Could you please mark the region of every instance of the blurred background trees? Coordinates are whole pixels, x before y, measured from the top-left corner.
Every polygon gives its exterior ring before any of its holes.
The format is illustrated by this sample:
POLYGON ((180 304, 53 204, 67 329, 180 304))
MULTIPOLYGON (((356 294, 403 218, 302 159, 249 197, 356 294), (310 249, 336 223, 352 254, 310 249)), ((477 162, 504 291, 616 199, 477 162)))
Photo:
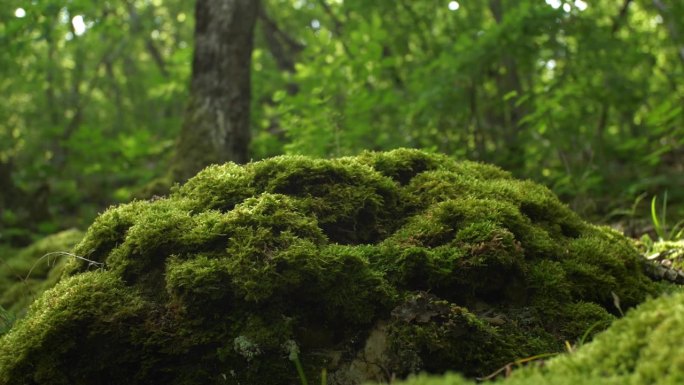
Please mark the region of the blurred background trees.
MULTIPOLYGON (((684 3, 676 0, 491 0, 487 1, 411 0, 263 0, 255 15, 254 44, 251 50, 251 91, 242 97, 251 105, 250 144, 239 161, 287 153, 334 156, 401 147, 417 147, 501 165, 518 176, 543 182, 581 213, 599 220, 620 220, 618 208, 629 207, 640 194, 655 195, 669 190, 670 208, 684 201, 684 3)), ((189 104, 194 42, 195 3, 178 0, 133 0, 111 1, 61 0, 32 2, 8 0, 0 11, 0 149, 0 242, 26 243, 31 237, 74 226, 85 227, 97 212, 112 203, 130 200, 170 172, 174 158, 187 158, 178 141, 189 104)), ((237 82, 246 76, 218 70, 216 82, 237 82)), ((241 12, 236 19, 242 22, 252 16, 241 12)), ((238 109, 231 101, 226 114, 238 109)))

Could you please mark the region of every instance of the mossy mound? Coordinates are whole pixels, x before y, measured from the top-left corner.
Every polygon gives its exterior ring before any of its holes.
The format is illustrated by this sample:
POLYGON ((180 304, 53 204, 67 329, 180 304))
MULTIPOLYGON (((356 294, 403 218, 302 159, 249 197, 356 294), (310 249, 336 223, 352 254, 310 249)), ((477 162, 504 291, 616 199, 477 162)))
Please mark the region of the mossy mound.
POLYGON ((659 289, 643 274, 644 263, 632 244, 618 233, 583 222, 543 186, 515 179, 498 168, 409 149, 329 160, 317 160, 299 156, 278 157, 242 166, 231 164, 209 167, 164 198, 135 202, 109 209, 96 220, 74 252, 84 259, 72 259, 66 270, 72 277, 61 282, 32 307, 29 316, 0 341, 0 384, 166 383, 292 384, 299 381, 292 358, 299 357, 311 382, 326 368, 329 384, 354 384, 403 376, 421 370, 438 373, 453 369, 469 376, 482 375, 516 358, 562 350, 565 340, 574 341, 593 326, 595 331, 607 327, 619 311, 613 304, 617 295, 623 309, 636 305, 659 289))
MULTIPOLYGON (((676 385, 684 383, 684 346, 681 342, 684 337, 684 291, 680 290, 646 302, 630 312, 622 319, 618 320, 604 332, 597 335, 594 340, 571 353, 562 355, 544 362, 540 365, 541 361, 534 362, 524 369, 514 370, 511 378, 501 379, 490 384, 511 385, 639 385, 645 384, 660 385, 676 385)), ((420 375, 397 385, 476 385, 475 381, 468 380, 457 374, 448 374, 443 376, 420 375)))
POLYGON ((39 240, 28 246, 2 258, 0 265, 0 306, 21 317, 30 303, 42 292, 55 285, 60 277, 67 258, 65 253, 70 251, 83 237, 83 233, 75 229, 70 229, 51 235, 39 240))

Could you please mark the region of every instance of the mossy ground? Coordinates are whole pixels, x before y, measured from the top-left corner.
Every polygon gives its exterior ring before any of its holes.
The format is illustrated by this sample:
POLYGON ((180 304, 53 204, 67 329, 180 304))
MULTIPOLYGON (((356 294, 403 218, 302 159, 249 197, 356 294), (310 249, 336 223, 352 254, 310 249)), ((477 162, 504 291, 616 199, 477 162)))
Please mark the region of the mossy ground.
POLYGON ((282 156, 242 166, 231 164, 209 167, 164 198, 130 203, 107 210, 92 225, 74 253, 101 266, 73 258, 66 267, 67 278, 33 305, 28 316, 0 341, 0 384, 90 384, 107 377, 111 384, 221 384, 291 384, 299 381, 289 355, 296 346, 311 382, 325 367, 331 384, 355 384, 368 380, 385 380, 423 370, 438 373, 453 369, 469 376, 483 375, 517 358, 563 350, 565 341, 575 341, 589 329, 604 330, 620 312, 613 298, 619 298, 623 310, 632 307, 660 289, 643 274, 644 265, 634 246, 617 232, 585 223, 543 186, 515 179, 497 167, 460 161, 411 149, 321 161, 299 156, 282 156))
POLYGON ((63 253, 68 252, 83 238, 83 233, 75 229, 60 232, 42 239, 22 249, 5 253, 0 261, 0 306, 21 317, 30 303, 42 292, 55 285, 61 275, 64 264, 69 257, 63 253))

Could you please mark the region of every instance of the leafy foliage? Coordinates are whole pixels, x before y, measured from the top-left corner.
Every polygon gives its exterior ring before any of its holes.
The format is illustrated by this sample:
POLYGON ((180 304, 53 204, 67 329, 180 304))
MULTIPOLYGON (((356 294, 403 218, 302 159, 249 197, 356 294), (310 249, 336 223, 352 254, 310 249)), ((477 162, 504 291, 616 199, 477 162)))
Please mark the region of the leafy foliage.
MULTIPOLYGON (((277 83, 268 91, 257 86, 257 92, 270 95, 274 106, 257 110, 261 118, 256 129, 272 130, 274 121, 285 134, 285 152, 319 155, 353 154, 364 148, 385 149, 401 146, 428 148, 456 156, 496 163, 520 175, 543 181, 578 209, 591 212, 601 209, 604 199, 618 205, 645 190, 653 191, 683 182, 679 173, 684 122, 681 103, 684 92, 681 82, 671 82, 684 74, 684 62, 676 53, 682 43, 670 31, 684 31, 682 7, 672 3, 666 16, 656 7, 634 2, 619 3, 606 1, 591 2, 496 1, 463 3, 454 11, 445 3, 397 1, 391 2, 329 1, 308 2, 272 0, 268 9, 286 9, 294 3, 297 12, 283 11, 283 20, 296 19, 310 27, 287 30, 306 43, 293 72, 282 78, 299 86, 294 94, 277 83)), ((256 156, 272 155, 263 141, 273 142, 272 135, 259 135, 255 144, 256 156)), ((266 73, 268 63, 258 51, 256 78, 266 73)))
MULTIPOLYGON (((500 165, 517 176, 530 178, 549 186, 581 214, 605 213, 626 205, 643 192, 653 195, 669 189, 673 205, 681 202, 682 169, 684 128, 684 55, 684 7, 680 2, 495 0, 483 2, 438 1, 263 0, 253 55, 252 95, 253 160, 284 153, 323 156, 353 155, 366 149, 419 148, 500 165)), ((5 96, 0 106, 0 181, 4 187, 0 201, 0 242, 29 243, 32 233, 46 233, 86 223, 111 202, 128 201, 142 189, 149 194, 163 193, 171 182, 165 175, 186 102, 192 47, 192 3, 180 1, 65 2, 31 3, 10 0, 0 12, 0 36, 4 48, 0 54, 0 90, 5 96)))
POLYGON ((0 221, 1 241, 13 241, 11 229, 25 229, 45 233, 89 222, 97 211, 110 202, 130 199, 131 190, 160 174, 181 118, 175 111, 180 110, 184 102, 191 47, 188 39, 190 11, 183 2, 144 3, 130 1, 114 3, 95 3, 87 1, 72 1, 68 3, 11 1, 4 5, 0 21, 0 32, 6 48, 0 54, 0 90, 6 97, 0 105, 0 174, 6 173, 0 206, 4 211, 0 221))

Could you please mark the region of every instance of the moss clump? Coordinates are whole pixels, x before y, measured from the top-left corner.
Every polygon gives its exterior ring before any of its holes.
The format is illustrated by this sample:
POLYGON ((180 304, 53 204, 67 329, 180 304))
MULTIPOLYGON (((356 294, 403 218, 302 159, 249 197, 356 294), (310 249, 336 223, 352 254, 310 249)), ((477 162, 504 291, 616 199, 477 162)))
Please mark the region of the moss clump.
POLYGON ((140 316, 147 310, 143 301, 110 272, 87 272, 66 280, 34 303, 27 317, 23 320, 9 333, 3 337, 3 347, 0 351, 0 361, 3 365, 0 371, 0 382, 22 384, 61 384, 92 383, 95 375, 103 376, 97 383, 124 384, 133 373, 143 373, 144 367, 140 365, 145 351, 136 349, 136 335, 144 330, 132 330, 128 327, 133 324, 140 325, 140 316), (91 379, 84 382, 84 378, 91 379))
MULTIPOLYGON (((510 378, 502 379, 492 384, 518 385, 623 384, 653 384, 672 385, 684 383, 684 347, 681 343, 684 329, 684 292, 680 289, 673 293, 648 301, 628 313, 625 318, 616 321, 604 332, 597 335, 594 340, 570 354, 565 354, 544 362, 543 366, 533 364, 525 368, 514 372, 510 378)), ((459 375, 450 374, 443 376, 431 376, 423 375, 401 383, 407 385, 475 385, 475 381, 468 380, 459 375)))
POLYGON ((545 188, 528 181, 517 180, 498 168, 413 150, 400 150, 321 161, 298 156, 278 157, 242 166, 231 164, 209 167, 164 198, 110 208, 95 221, 74 253, 98 264, 98 270, 82 259, 73 259, 66 268, 71 277, 43 296, 25 320, 0 341, 0 384, 29 384, 94 383, 102 378, 101 372, 117 370, 110 383, 170 383, 290 384, 300 381, 289 356, 297 351, 311 382, 326 368, 330 384, 357 384, 369 379, 382 380, 424 369, 436 373, 454 369, 470 376, 484 374, 516 358, 562 350, 566 340, 575 341, 596 323, 594 330, 606 327, 619 312, 614 305, 614 295, 619 296, 623 310, 637 304, 659 289, 643 273, 643 262, 631 243, 614 231, 584 223, 545 188), (87 355, 98 343, 108 350, 87 362, 87 355), (40 377, 30 366, 36 362, 55 380, 40 377), (52 297, 63 298, 65 306, 54 306, 52 297), (40 338, 26 338, 40 328, 40 338), (70 318, 78 328, 66 327, 70 318))
POLYGON ((83 233, 75 229, 70 229, 46 237, 4 258, 0 262, 0 306, 19 316, 23 316, 27 307, 40 293, 53 286, 61 276, 64 265, 68 258, 67 254, 83 237, 83 233))

